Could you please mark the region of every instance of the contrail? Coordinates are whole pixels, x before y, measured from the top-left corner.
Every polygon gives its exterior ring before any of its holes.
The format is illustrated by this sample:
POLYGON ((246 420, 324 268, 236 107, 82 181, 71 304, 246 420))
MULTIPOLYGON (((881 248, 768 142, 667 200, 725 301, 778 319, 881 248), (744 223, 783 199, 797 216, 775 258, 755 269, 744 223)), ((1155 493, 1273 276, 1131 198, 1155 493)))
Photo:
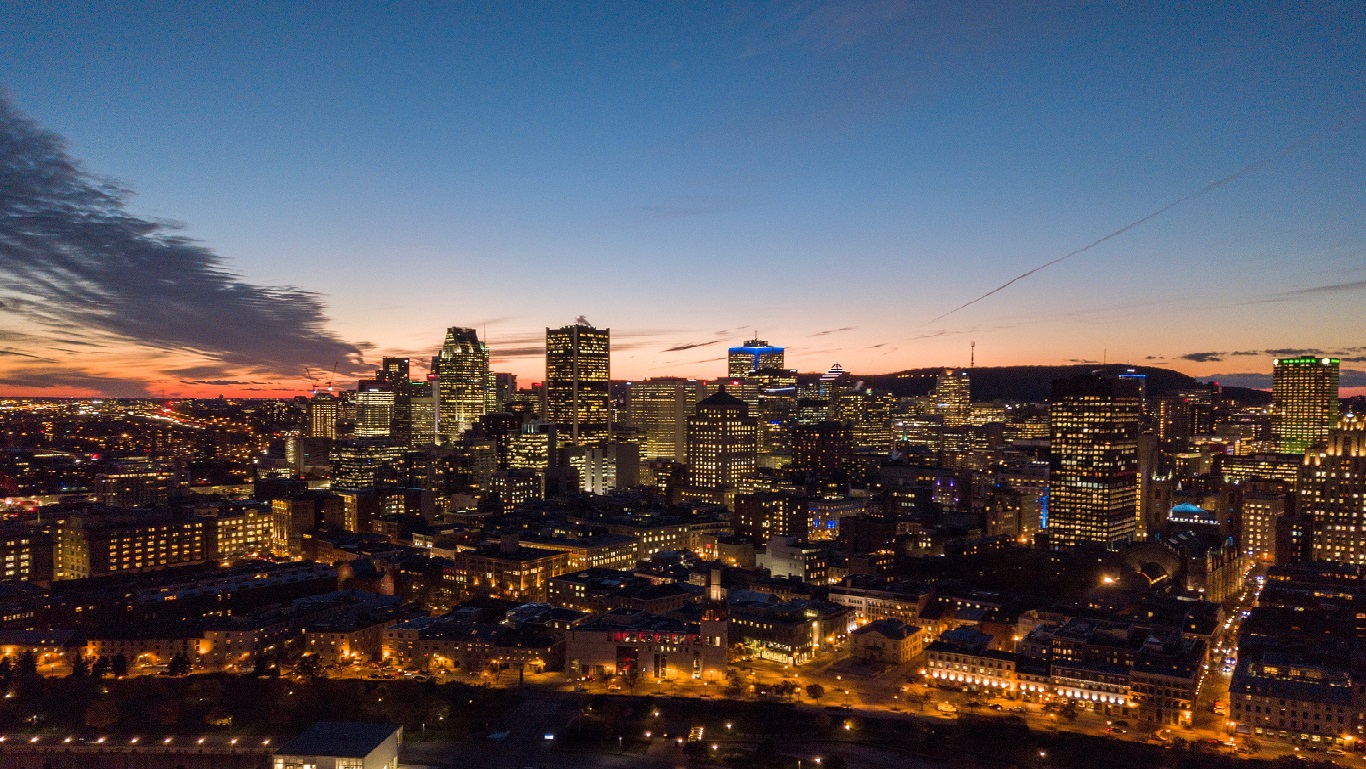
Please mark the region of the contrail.
POLYGON ((928 321, 923 325, 930 325, 984 300, 1004 290, 1010 286, 1041 271, 1092 249, 1181 205, 1201 197, 1208 193, 1233 182, 1289 155, 1305 146, 1348 127, 1363 122, 1361 117, 1336 125, 1244 167, 1172 202, 1086 245, 1020 274, 1003 284, 959 306, 928 321))

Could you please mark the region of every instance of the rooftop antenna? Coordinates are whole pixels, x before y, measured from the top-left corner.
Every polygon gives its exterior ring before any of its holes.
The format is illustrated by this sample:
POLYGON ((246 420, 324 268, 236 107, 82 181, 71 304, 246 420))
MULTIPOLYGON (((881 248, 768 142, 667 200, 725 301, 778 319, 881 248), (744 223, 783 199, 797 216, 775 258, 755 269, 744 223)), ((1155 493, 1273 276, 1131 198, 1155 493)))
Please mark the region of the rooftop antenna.
POLYGON ((975 368, 975 341, 970 341, 970 364, 969 368, 975 368))

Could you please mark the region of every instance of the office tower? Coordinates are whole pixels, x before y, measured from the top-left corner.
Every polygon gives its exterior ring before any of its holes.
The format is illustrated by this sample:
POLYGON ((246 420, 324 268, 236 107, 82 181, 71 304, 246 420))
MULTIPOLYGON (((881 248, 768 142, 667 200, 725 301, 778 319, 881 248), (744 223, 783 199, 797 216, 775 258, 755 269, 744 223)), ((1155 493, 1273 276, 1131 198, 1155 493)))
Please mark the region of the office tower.
POLYGON ((531 469, 545 471, 555 464, 559 448, 556 424, 536 421, 526 421, 520 425, 519 430, 508 437, 508 456, 506 461, 508 469, 531 469))
POLYGON ((1309 451, 1305 456, 1299 487, 1299 509, 1313 521, 1313 560, 1358 564, 1366 564, 1366 416, 1346 420, 1329 432, 1325 444, 1309 451))
POLYGON ((1251 484, 1262 488, 1244 490, 1241 507, 1239 525, 1240 541, 1245 556, 1273 564, 1276 560, 1276 537, 1281 518, 1287 513, 1287 493, 1270 483, 1255 482, 1251 484))
POLYGON ((376 382, 362 382, 356 394, 356 423, 354 435, 360 438, 383 438, 390 437, 394 413, 395 393, 386 385, 376 382))
POLYGON ((696 380, 673 377, 664 377, 631 383, 628 392, 628 417, 630 424, 642 430, 641 460, 664 458, 686 463, 687 418, 694 412, 702 385, 696 380))
POLYGON ((1136 539, 1139 513, 1139 467, 1138 444, 1142 403, 1139 386, 1131 380, 1082 375, 1054 381, 1050 414, 1051 453, 1048 528, 1054 547, 1070 547, 1089 543, 1114 548, 1136 539))
POLYGON ((771 537, 794 537, 805 539, 809 535, 810 519, 808 508, 809 499, 803 494, 792 492, 760 492, 762 493, 737 495, 735 499, 735 522, 736 534, 758 545, 764 545, 771 537))
POLYGON ((337 399, 329 393, 317 393, 309 400, 309 436, 317 438, 336 438, 339 406, 337 399))
POLYGON ((409 447, 429 446, 436 442, 437 413, 437 400, 429 383, 425 388, 407 396, 407 415, 408 421, 406 435, 409 447))
POLYGON ((841 471, 852 450, 852 429, 842 422, 828 420, 812 424, 799 424, 794 426, 792 433, 792 469, 826 475, 841 471))
POLYGON ((408 358, 384 357, 380 368, 376 373, 376 379, 387 384, 396 390, 406 386, 409 382, 410 372, 410 363, 408 358))
POLYGON ((757 425, 743 402, 722 389, 698 403, 694 415, 687 420, 687 453, 691 487, 719 491, 737 486, 751 476, 756 464, 757 442, 757 425))
POLYGON ((579 490, 589 494, 604 495, 620 488, 630 488, 639 485, 639 447, 634 444, 612 442, 593 446, 572 447, 566 450, 568 465, 576 471, 579 479, 579 490))
POLYGON ((494 381, 493 394, 494 411, 503 411, 511 401, 515 398, 517 390, 517 375, 510 373, 496 372, 492 374, 494 381))
POLYGON ((968 371, 963 369, 945 369, 938 375, 933 397, 935 410, 942 418, 944 427, 962 427, 970 424, 971 414, 970 381, 968 371))
POLYGON ((581 320, 576 324, 557 329, 546 328, 546 368, 545 389, 547 420, 563 426, 568 434, 563 436, 567 445, 589 445, 608 440, 610 433, 610 329, 598 329, 581 320))
POLYGON ((1214 384, 1205 386, 1183 389, 1157 400, 1157 416, 1156 425, 1158 438, 1164 442, 1190 439, 1195 436, 1211 434, 1214 430, 1214 384))
POLYGON ((404 475, 402 464, 406 448, 386 439, 355 439, 337 442, 331 455, 333 489, 357 489, 396 484, 404 475))
POLYGON ((747 342, 741 346, 728 348, 728 376, 732 378, 743 378, 758 370, 767 369, 784 369, 785 348, 772 346, 768 342, 756 339, 747 342))
POLYGON ((1279 452, 1302 454, 1327 437, 1329 429, 1337 423, 1339 411, 1339 358, 1296 357, 1273 360, 1273 432, 1279 452))
POLYGON ((487 411, 489 368, 489 353, 485 344, 479 340, 474 329, 458 327, 449 327, 441 349, 432 363, 437 379, 437 435, 442 444, 455 441, 487 411))

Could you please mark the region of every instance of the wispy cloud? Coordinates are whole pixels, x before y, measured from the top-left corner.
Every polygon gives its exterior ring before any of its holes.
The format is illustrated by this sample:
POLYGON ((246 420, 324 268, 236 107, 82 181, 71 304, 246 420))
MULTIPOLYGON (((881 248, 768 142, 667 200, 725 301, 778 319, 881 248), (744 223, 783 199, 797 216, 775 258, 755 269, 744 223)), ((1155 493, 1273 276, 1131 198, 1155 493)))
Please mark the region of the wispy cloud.
POLYGON ((821 337, 844 332, 855 330, 856 327, 842 327, 840 328, 836 328, 819 331, 811 335, 813 337, 821 337))
POLYGON ((712 341, 692 343, 686 343, 673 346, 663 349, 662 352, 677 352, 719 344, 720 340, 712 340, 712 341))
MULTIPOLYGON (((18 112, 9 100, 0 95, 0 295, 0 310, 72 343, 93 336, 111 337, 150 349, 197 356, 226 365, 297 377, 305 364, 329 368, 336 361, 347 374, 362 370, 362 345, 345 341, 330 331, 322 297, 295 287, 251 284, 232 271, 215 251, 185 236, 177 225, 136 216, 126 208, 132 192, 93 175, 67 153, 65 141, 18 112)), ((106 384, 110 379, 91 375, 86 384, 106 384)), ((69 382, 80 376, 66 373, 69 382)))

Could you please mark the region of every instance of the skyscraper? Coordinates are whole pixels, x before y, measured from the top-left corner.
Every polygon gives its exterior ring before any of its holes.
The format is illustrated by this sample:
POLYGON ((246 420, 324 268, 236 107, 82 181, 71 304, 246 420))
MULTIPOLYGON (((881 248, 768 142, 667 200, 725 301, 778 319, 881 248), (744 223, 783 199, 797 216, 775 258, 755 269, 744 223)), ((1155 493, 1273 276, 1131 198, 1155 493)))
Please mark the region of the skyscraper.
POLYGON ((1273 360, 1273 432, 1279 452, 1303 454, 1314 445, 1325 440, 1329 430, 1337 423, 1339 411, 1339 358, 1294 357, 1273 360))
POLYGON ((1366 417, 1356 417, 1343 422, 1329 433, 1324 446, 1314 448, 1306 454, 1299 484, 1300 510, 1313 520, 1313 560, 1360 564, 1366 564, 1366 417))
POLYGON ((309 401, 310 422, 309 437, 328 438, 332 439, 337 437, 337 426, 339 405, 337 400, 331 393, 317 393, 309 401))
POLYGON ((576 324, 557 329, 546 328, 546 370, 545 387, 547 420, 564 426, 568 445, 589 445, 606 441, 610 436, 610 329, 597 329, 581 319, 576 324))
POLYGON ((723 389, 698 403, 694 415, 687 421, 687 455, 691 487, 719 491, 734 487, 752 475, 756 464, 757 452, 757 423, 749 414, 746 404, 723 389))
POLYGON ((438 356, 433 361, 433 370, 437 377, 437 434, 442 443, 456 440, 487 412, 489 368, 489 353, 485 344, 479 340, 474 329, 450 326, 438 356))
POLYGON ((1112 549, 1136 538, 1139 512, 1139 440, 1142 400, 1138 384, 1128 380, 1084 375, 1054 381, 1050 414, 1051 447, 1048 528, 1054 547, 1071 547, 1091 542, 1112 549))
POLYGON ((933 394, 935 410, 942 418, 944 427, 966 427, 971 421, 970 381, 968 371, 963 369, 944 369, 938 376, 935 389, 933 394))
POLYGON ((395 393, 388 385, 375 381, 366 380, 361 382, 356 393, 356 423, 354 435, 359 438, 385 438, 391 435, 394 412, 395 393))
POLYGON ((701 384, 696 380, 674 377, 664 377, 631 383, 628 394, 628 412, 630 424, 642 430, 641 460, 664 458, 686 463, 686 432, 687 418, 693 414, 701 392, 701 384))
POLYGON ((747 341, 744 345, 728 349, 728 376, 732 378, 741 378, 749 376, 752 372, 763 369, 783 369, 785 352, 783 347, 770 346, 768 342, 757 339, 747 341))
POLYGON ((402 387, 406 387, 409 381, 410 373, 410 362, 408 358, 384 357, 380 369, 376 375, 376 379, 386 383, 396 390, 402 387))

